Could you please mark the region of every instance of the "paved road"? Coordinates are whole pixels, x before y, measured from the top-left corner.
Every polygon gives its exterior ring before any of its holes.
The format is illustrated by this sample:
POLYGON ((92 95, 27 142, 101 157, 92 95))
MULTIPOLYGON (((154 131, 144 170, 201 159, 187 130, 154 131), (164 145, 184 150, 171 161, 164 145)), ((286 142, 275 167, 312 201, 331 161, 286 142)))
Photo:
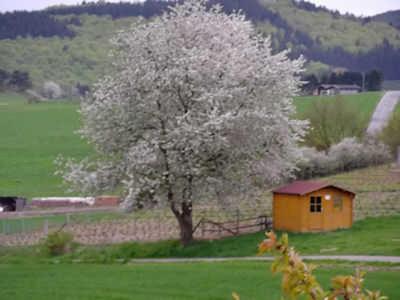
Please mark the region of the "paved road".
MULTIPOLYGON (((237 257, 215 258, 176 258, 154 259, 133 259, 129 262, 134 263, 186 263, 209 262, 215 262, 238 261, 270 261, 274 259, 273 257, 262 256, 264 257, 237 257)), ((303 259, 308 260, 331 260, 340 261, 363 262, 375 262, 396 263, 400 263, 400 256, 365 256, 343 255, 312 255, 310 256, 302 256, 303 259)))
POLYGON ((389 121, 391 115, 400 99, 400 91, 390 91, 386 92, 378 104, 373 115, 367 130, 367 134, 372 135, 377 135, 382 131, 389 121))

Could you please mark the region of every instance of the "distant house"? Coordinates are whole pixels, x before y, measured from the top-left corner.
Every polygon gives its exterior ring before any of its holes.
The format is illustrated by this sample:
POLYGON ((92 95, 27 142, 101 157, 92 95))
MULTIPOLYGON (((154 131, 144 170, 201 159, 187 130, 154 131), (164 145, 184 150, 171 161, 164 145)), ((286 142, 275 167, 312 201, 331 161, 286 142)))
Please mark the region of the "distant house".
POLYGON ((322 84, 314 91, 314 95, 341 95, 356 94, 361 92, 362 90, 360 86, 354 84, 352 85, 329 84, 328 84, 322 84))
POLYGON ((350 191, 328 183, 311 181, 297 181, 273 191, 273 226, 275 230, 298 232, 313 232, 328 231, 343 228, 351 228, 353 221, 353 201, 355 194, 350 191))

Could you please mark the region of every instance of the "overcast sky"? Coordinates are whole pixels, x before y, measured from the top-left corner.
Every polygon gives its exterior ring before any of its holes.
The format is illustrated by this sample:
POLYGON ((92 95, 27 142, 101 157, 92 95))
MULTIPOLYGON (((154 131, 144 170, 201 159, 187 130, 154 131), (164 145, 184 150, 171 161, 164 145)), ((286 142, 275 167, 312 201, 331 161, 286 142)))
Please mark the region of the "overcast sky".
MULTIPOLYGON (((309 0, 309 1, 319 5, 323 5, 329 8, 338 10, 342 12, 349 12, 358 15, 368 16, 373 15, 390 10, 400 10, 400 0, 309 0)), ((63 4, 71 4, 80 3, 82 0, 0 0, 0 11, 25 10, 31 10, 42 9, 50 5, 63 4)), ((111 0, 111 2, 119 2, 119 0, 111 0)), ((129 2, 135 2, 139 0, 132 0, 129 2)))

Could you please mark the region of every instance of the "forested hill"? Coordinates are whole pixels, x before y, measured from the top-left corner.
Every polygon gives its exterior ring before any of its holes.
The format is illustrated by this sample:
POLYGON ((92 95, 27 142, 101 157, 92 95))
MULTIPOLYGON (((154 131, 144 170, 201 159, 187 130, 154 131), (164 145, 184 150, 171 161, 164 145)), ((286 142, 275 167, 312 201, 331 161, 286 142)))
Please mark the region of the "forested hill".
MULTIPOLYGON (((58 6, 35 12, 17 12, 0 14, 0 69, 8 71, 17 70, 28 71, 35 84, 51 79, 66 85, 73 85, 77 82, 90 83, 107 71, 107 53, 110 46, 108 41, 116 31, 126 28, 133 22, 143 22, 138 17, 147 19, 161 14, 170 5, 174 5, 175 1, 148 0, 143 3, 109 3, 102 1, 72 6, 58 6)), ((310 61, 309 70, 317 73, 330 67, 342 67, 354 71, 367 71, 373 69, 381 70, 387 79, 400 79, 400 30, 386 21, 372 18, 364 19, 338 13, 303 1, 286 0, 210 0, 211 4, 220 3, 226 12, 240 9, 253 21, 261 32, 271 36, 274 49, 279 50, 291 47, 293 58, 302 54, 310 61)))
POLYGON ((400 10, 395 10, 397 11, 391 11, 381 14, 377 15, 370 19, 372 20, 380 22, 385 22, 392 26, 398 28, 396 29, 400 29, 400 10))

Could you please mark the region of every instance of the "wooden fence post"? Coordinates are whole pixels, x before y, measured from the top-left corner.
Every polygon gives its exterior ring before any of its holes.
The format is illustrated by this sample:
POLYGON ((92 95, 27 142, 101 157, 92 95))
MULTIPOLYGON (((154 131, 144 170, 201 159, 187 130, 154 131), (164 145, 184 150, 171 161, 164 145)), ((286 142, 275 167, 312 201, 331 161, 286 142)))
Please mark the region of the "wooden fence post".
POLYGON ((397 149, 397 167, 400 167, 400 145, 397 149))
POLYGON ((158 239, 163 238, 163 235, 161 233, 161 212, 159 212, 158 217, 158 234, 156 238, 158 239))
POLYGON ((21 218, 21 229, 22 233, 25 233, 25 223, 24 218, 21 218))
POLYGON ((236 210, 236 235, 239 235, 240 233, 240 211, 238 207, 236 210))
POLYGON ((203 217, 201 220, 201 226, 200 224, 201 228, 201 237, 204 238, 205 234, 205 223, 203 217))
POLYGON ((43 232, 44 230, 44 235, 47 236, 48 234, 49 227, 49 223, 48 219, 45 219, 44 221, 43 232))

